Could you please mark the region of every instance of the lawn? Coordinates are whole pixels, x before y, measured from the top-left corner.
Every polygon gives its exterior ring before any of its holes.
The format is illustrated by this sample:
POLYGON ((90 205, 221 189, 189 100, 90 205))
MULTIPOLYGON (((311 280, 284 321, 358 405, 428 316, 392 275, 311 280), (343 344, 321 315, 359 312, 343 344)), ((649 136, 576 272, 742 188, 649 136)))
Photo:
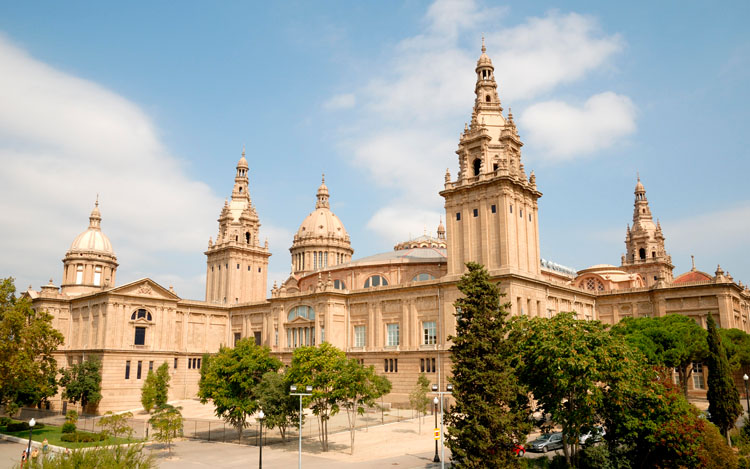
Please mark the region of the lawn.
MULTIPOLYGON (((45 425, 42 429, 34 429, 32 435, 32 440, 40 443, 46 438, 51 446, 52 445, 70 448, 78 448, 102 445, 115 445, 140 442, 144 440, 137 439, 117 438, 111 437, 105 440, 97 442, 83 442, 79 443, 73 442, 66 442, 61 440, 62 427, 58 426, 45 425)), ((7 432, 5 426, 0 426, 0 433, 19 437, 28 440, 29 435, 29 431, 7 432)))

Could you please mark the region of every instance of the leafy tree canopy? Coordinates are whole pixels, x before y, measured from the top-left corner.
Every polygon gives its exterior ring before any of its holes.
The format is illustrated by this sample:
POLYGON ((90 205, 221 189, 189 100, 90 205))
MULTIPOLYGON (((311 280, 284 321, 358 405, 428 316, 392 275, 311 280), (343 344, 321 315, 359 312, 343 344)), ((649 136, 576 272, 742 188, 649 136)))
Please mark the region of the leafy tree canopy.
POLYGON ((95 406, 102 399, 101 390, 101 361, 95 357, 91 357, 78 364, 75 364, 66 369, 61 369, 60 385, 64 388, 63 397, 75 403, 79 402, 84 410, 90 404, 95 406))
POLYGON ((256 386, 255 393, 259 398, 260 405, 264 412, 265 416, 264 423, 267 428, 278 428, 282 437, 282 441, 286 441, 286 431, 288 428, 299 424, 299 416, 298 398, 295 396, 290 396, 289 385, 286 378, 286 374, 281 374, 274 371, 269 371, 264 374, 260 383, 256 386))
POLYGON ((154 428, 154 438, 158 441, 162 442, 166 444, 171 454, 171 443, 173 439, 181 435, 183 431, 183 418, 180 411, 182 407, 176 407, 166 404, 156 409, 149 420, 149 424, 154 428))
POLYGON ((32 308, 30 298, 17 298, 13 278, 5 278, 0 281, 0 405, 4 405, 9 412, 14 413, 21 405, 33 405, 56 394, 57 390, 56 380, 57 364, 52 354, 64 341, 63 335, 52 326, 52 316, 45 311, 36 311, 32 308))
POLYGON ((256 345, 253 338, 246 338, 237 342, 234 348, 221 347, 218 354, 209 357, 204 355, 199 384, 198 396, 203 404, 211 400, 215 407, 215 414, 237 429, 241 441, 242 430, 250 424, 246 419, 258 410, 258 396, 256 392, 257 385, 261 382, 263 375, 269 371, 277 371, 282 365, 278 359, 271 357, 269 348, 256 345))
POLYGON ((750 373, 750 335, 743 331, 735 328, 729 329, 719 329, 719 334, 722 344, 725 348, 728 361, 730 366, 733 371, 741 370, 745 373, 750 373))

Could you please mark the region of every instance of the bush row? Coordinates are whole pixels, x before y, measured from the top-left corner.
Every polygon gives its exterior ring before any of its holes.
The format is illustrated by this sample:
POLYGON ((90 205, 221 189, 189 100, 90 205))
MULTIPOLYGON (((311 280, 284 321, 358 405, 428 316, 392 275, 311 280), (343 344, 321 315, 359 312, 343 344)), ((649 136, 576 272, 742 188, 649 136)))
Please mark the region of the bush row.
MULTIPOLYGON (((22 421, 24 422, 11 422, 6 424, 6 431, 11 432, 28 431, 30 428, 28 422, 22 421)), ((37 422, 34 428, 39 429, 44 428, 44 424, 40 422, 37 422)))
POLYGON ((74 431, 76 432, 62 434, 60 440, 67 442, 91 442, 102 441, 108 438, 106 435, 99 433, 94 433, 79 431, 74 431))

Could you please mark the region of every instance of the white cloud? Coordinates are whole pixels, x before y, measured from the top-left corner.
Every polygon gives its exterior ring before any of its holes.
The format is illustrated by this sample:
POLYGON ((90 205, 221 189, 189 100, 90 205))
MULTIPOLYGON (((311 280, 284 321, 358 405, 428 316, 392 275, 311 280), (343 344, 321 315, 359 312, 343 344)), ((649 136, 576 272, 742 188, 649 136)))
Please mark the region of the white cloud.
POLYGON ((327 110, 333 110, 350 109, 355 107, 356 103, 356 98, 354 94, 349 93, 343 94, 336 95, 330 98, 330 99, 323 103, 323 108, 327 110))
POLYGON ((541 18, 529 18, 526 22, 515 27, 494 32, 487 36, 488 52, 492 58, 501 96, 507 102, 533 98, 562 84, 574 82, 581 79, 588 73, 605 65, 612 56, 623 49, 625 43, 619 35, 604 35, 595 18, 574 13, 564 14, 554 11, 541 18))
POLYGON ((541 150, 540 158, 551 160, 568 160, 587 155, 611 146, 616 142, 635 131, 636 108, 628 97, 609 92, 605 92, 591 97, 579 108, 560 101, 550 101, 533 104, 523 112, 520 118, 520 125, 526 135, 529 146, 541 150))
MULTIPOLYGON (((137 267, 157 277, 182 262, 200 262, 208 237, 216 231, 214 221, 222 202, 205 183, 189 179, 176 158, 169 154, 160 141, 154 123, 136 105, 95 83, 64 73, 36 60, 0 35, 0 138, 0 180, 3 242, 0 251, 6 273, 18 276, 20 288, 28 282, 38 285, 53 275, 59 285, 62 269, 60 260, 76 235, 86 229, 96 193, 100 194, 103 230, 110 238, 119 261, 118 284, 140 277, 137 267)), ((199 298, 204 292, 195 288, 195 274, 181 281, 173 277, 167 279, 192 290, 180 293, 199 298)))
POLYGON ((396 244, 409 238, 413 238, 421 235, 425 232, 432 236, 435 236, 435 232, 441 212, 401 206, 390 206, 378 210, 368 222, 366 227, 378 233, 388 244, 396 244))

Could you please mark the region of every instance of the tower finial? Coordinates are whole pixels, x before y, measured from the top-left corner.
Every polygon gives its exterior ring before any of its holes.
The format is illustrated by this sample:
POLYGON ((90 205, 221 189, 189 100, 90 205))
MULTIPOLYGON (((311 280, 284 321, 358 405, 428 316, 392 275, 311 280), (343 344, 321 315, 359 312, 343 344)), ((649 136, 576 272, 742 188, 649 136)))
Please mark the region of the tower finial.
POLYGON ((691 258, 692 266, 691 270, 694 271, 696 270, 695 264, 695 260, 694 255, 691 255, 691 258))
POLYGON ((97 193, 96 195, 95 206, 98 207, 98 202, 99 194, 97 193))
POLYGON ((484 53, 486 52, 485 39, 484 35, 482 35, 482 49, 481 47, 482 53, 484 53))
POLYGON ((641 182, 640 181, 639 170, 638 172, 637 170, 637 181, 641 182))
POLYGON ((325 184, 325 173, 322 173, 322 183, 325 184))
POLYGON ((245 145, 243 142, 242 153, 242 157, 245 157, 245 145))

